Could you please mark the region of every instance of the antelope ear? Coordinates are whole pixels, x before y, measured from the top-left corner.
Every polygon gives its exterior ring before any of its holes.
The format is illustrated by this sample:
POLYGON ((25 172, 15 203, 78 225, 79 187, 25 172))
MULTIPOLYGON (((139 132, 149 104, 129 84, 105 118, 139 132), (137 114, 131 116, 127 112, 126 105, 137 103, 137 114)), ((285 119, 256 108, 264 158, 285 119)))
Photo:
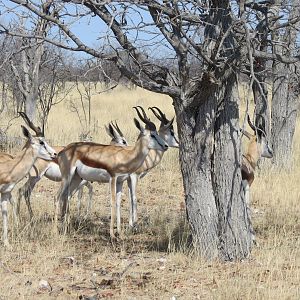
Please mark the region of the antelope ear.
POLYGON ((141 133, 144 133, 145 130, 144 129, 136 118, 134 118, 134 122, 136 127, 138 128, 141 133))
POLYGON ((111 138, 115 138, 113 129, 110 123, 108 127, 106 126, 105 125, 105 129, 107 133, 111 138))
POLYGON ((23 135, 30 141, 31 141, 32 137, 30 133, 26 127, 22 125, 21 126, 23 135))
POLYGON ((168 129, 169 128, 173 125, 174 119, 176 117, 174 117, 165 125, 168 129))

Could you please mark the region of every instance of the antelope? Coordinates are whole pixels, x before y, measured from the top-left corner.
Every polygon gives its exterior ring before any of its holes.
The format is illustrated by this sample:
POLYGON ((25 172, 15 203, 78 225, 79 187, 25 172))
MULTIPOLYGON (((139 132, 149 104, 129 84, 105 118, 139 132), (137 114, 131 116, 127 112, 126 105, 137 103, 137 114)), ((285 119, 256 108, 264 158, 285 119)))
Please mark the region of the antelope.
POLYGON ((47 160, 51 160, 55 158, 57 154, 53 148, 48 145, 43 137, 35 137, 30 134, 26 127, 22 126, 21 125, 23 134, 27 140, 27 141, 22 151, 12 158, 8 156, 6 161, 1 160, 0 165, 0 183, 1 203, 1 207, 3 223, 3 242, 5 246, 9 246, 8 235, 8 226, 7 221, 8 215, 7 202, 9 201, 13 204, 11 193, 16 184, 26 176, 35 162, 37 158, 41 158, 47 160))
MULTIPOLYGON (((58 156, 58 161, 62 176, 62 181, 60 190, 58 194, 56 206, 56 222, 57 218, 59 203, 61 207, 61 216, 64 222, 68 211, 68 198, 71 192, 78 183, 83 179, 93 181, 102 182, 109 179, 111 191, 111 212, 110 233, 111 239, 115 239, 114 227, 116 204, 116 197, 118 180, 122 181, 122 177, 127 177, 141 166, 145 159, 151 149, 157 149, 163 151, 167 150, 168 146, 159 136, 156 130, 155 124, 148 120, 146 122, 146 128, 142 127, 135 117, 134 122, 140 133, 138 139, 133 147, 121 147, 114 145, 106 145, 87 142, 81 142, 69 144, 66 148, 61 151, 58 156)), ((116 228, 119 235, 120 233, 120 228, 116 228)))
MULTIPOLYGON (((31 194, 35 186, 42 178, 44 176, 48 179, 55 182, 60 182, 62 179, 61 173, 58 164, 56 160, 52 161, 47 161, 43 159, 37 159, 29 173, 29 177, 25 184, 20 188, 18 192, 17 213, 19 215, 20 202, 23 196, 24 196, 30 217, 31 219, 33 216, 33 212, 31 207, 30 200, 31 194)), ((112 137, 111 144, 116 145, 127 145, 127 142, 122 133, 117 123, 110 122, 112 123, 107 126, 109 127, 105 126, 107 133, 112 137)), ((78 191, 78 200, 77 204, 78 210, 78 217, 80 214, 82 190, 85 185, 89 191, 89 199, 87 211, 86 216, 90 212, 92 200, 93 191, 93 187, 91 183, 86 180, 82 180, 73 192, 72 196, 78 191)), ((25 115, 21 114, 27 124, 36 132, 37 136, 43 136, 44 134, 42 130, 38 127, 34 126, 30 120, 25 115)), ((52 148, 58 153, 64 149, 64 146, 56 146, 52 148)))
MULTIPOLYGON (((108 126, 105 126, 105 129, 108 135, 112 138, 110 144, 110 145, 123 146, 121 147, 128 146, 128 143, 118 125, 116 121, 114 122, 116 123, 110 122, 108 126)), ((78 194, 78 215, 80 215, 80 211, 82 194, 82 189, 79 189, 78 194)), ((88 205, 87 214, 85 215, 88 215, 88 213, 91 209, 92 198, 90 197, 88 205)), ((81 182, 89 182, 85 180, 84 180, 81 182)), ((103 183, 107 183, 106 181, 103 183)))
MULTIPOLYGON (((130 176, 127 180, 128 187, 130 200, 130 209, 129 226, 133 228, 137 222, 137 207, 136 188, 139 178, 143 178, 148 172, 159 164, 165 152, 158 149, 151 149, 145 159, 142 165, 133 173, 130 176)), ((169 147, 178 148, 179 144, 178 139, 174 131, 173 124, 174 118, 168 120, 165 115, 159 108, 155 107, 151 107, 149 108, 160 122, 160 127, 158 133, 161 138, 167 143, 169 147)), ((144 110, 140 105, 135 108, 140 119, 145 123, 151 120, 147 116, 144 110), (142 113, 136 108, 139 107, 142 113)), ((119 193, 117 200, 117 227, 121 227, 121 194, 119 193)))
MULTIPOLYGON (((269 158, 273 158, 273 152, 267 141, 264 122, 262 126, 258 127, 254 126, 251 122, 249 115, 248 116, 248 123, 250 127, 254 132, 254 135, 244 131, 243 132, 250 140, 247 151, 242 157, 241 171, 242 175, 242 183, 244 190, 245 200, 250 220, 250 225, 251 223, 250 200, 250 187, 254 180, 255 169, 261 157, 269 158)), ((251 228, 252 242, 256 243, 254 231, 251 224, 251 228)))
POLYGON ((254 132, 254 135, 251 134, 245 131, 242 132, 249 138, 250 142, 249 142, 247 151, 244 155, 243 153, 241 170, 242 172, 242 179, 245 183, 245 185, 251 186, 254 180, 254 176, 256 165, 257 167, 258 162, 261 157, 269 158, 273 158, 273 152, 267 141, 264 125, 257 127, 252 124, 249 115, 248 117, 248 123, 250 127, 254 132))

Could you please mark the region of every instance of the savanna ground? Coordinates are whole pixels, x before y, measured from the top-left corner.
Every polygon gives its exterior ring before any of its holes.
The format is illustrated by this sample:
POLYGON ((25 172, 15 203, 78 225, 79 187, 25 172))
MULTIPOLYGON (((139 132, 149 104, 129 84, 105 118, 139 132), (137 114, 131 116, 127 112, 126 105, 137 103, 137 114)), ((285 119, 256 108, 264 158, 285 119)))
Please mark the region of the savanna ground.
MULTIPOLYGON (((259 170, 251 191, 253 218, 259 245, 255 247, 250 258, 242 262, 231 263, 205 262, 190 245, 189 231, 186 223, 181 176, 178 161, 178 150, 170 149, 165 155, 161 164, 143 179, 138 186, 138 205, 139 227, 137 232, 133 234, 128 232, 128 201, 126 183, 124 187, 122 216, 125 238, 113 247, 109 240, 109 191, 107 185, 93 184, 95 192, 92 213, 88 218, 76 220, 76 195, 71 204, 72 224, 69 234, 60 235, 53 229, 52 219, 54 210, 53 203, 59 184, 43 179, 37 186, 31 198, 35 217, 30 223, 24 202, 21 207, 21 223, 19 229, 10 231, 11 250, 0 249, 0 299, 98 299, 102 298, 123 299, 300 299, 300 189, 299 185, 300 171, 300 129, 298 125, 295 139, 293 165, 289 171, 279 171, 266 166, 259 170), (43 288, 41 280, 46 281, 49 285, 43 288)), ((116 119, 131 144, 135 141, 137 133, 132 120, 134 113, 131 106, 137 105, 148 106, 157 105, 170 117, 174 115, 170 98, 148 92, 141 89, 129 90, 124 87, 119 87, 111 92, 94 95, 92 99, 92 136, 94 141, 109 143, 109 138, 104 131, 104 124, 116 119)), ((52 110, 46 131, 46 135, 53 145, 64 145, 77 140, 82 128, 76 113, 70 111, 70 99, 77 102, 78 96, 75 92, 52 110)), ((9 132, 13 135, 20 135, 21 120, 15 120, 9 132)), ((13 227, 13 218, 10 218, 10 229, 13 227)))

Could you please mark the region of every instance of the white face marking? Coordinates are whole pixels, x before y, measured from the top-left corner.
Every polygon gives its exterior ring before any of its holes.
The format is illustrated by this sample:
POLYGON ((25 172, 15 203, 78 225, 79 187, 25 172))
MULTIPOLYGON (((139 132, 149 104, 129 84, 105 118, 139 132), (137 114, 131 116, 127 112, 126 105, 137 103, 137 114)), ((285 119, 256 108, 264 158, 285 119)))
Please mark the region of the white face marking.
POLYGON ((111 144, 120 146, 125 147, 123 146, 128 146, 128 144, 126 140, 125 139, 125 138, 119 136, 115 138, 111 141, 111 144))
POLYGON ((40 137, 32 139, 31 143, 33 148, 36 152, 37 153, 37 157, 46 160, 52 160, 55 156, 54 154, 56 153, 54 149, 48 145, 44 138, 43 137, 40 137))
POLYGON ((176 135, 172 129, 172 131, 168 128, 169 129, 164 129, 163 127, 163 129, 159 131, 159 136, 167 143, 169 147, 178 148, 179 148, 178 139, 176 135))
POLYGON ((168 148, 168 146, 164 140, 158 135, 156 131, 151 131, 150 134, 150 140, 148 145, 149 149, 153 149, 162 151, 166 151, 168 148))

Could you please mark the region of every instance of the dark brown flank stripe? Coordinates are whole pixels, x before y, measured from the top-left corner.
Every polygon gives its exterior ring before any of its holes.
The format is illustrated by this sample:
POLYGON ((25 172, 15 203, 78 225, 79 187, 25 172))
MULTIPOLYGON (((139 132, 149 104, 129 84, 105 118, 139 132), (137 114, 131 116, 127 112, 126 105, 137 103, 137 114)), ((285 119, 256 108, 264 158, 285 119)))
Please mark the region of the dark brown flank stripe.
POLYGON ((80 160, 83 164, 90 167, 99 169, 103 169, 107 170, 107 172, 111 174, 110 169, 108 165, 102 162, 97 161, 87 158, 89 157, 83 156, 82 156, 80 160))

